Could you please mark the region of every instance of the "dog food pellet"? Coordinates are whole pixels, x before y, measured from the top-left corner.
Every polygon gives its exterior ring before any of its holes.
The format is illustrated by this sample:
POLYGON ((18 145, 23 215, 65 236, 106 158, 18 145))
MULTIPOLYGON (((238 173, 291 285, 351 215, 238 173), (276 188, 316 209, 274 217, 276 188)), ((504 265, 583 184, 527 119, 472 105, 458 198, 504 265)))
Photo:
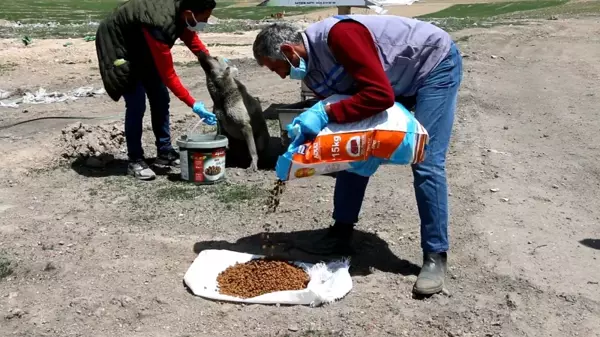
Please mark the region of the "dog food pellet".
POLYGON ((278 179, 275 183, 275 184, 274 188, 270 191, 270 195, 268 199, 267 200, 267 204, 268 212, 271 213, 277 212, 276 211, 280 203, 281 195, 283 194, 285 187, 285 182, 281 180, 278 179))
POLYGON ((309 280, 309 276, 303 269, 285 261, 262 259, 256 259, 245 263, 238 263, 228 268, 219 274, 217 278, 220 293, 241 298, 249 298, 272 292, 288 290, 301 290, 307 287, 309 280))
POLYGON ((205 170, 205 174, 211 176, 219 174, 221 172, 221 168, 217 166, 210 166, 205 170))

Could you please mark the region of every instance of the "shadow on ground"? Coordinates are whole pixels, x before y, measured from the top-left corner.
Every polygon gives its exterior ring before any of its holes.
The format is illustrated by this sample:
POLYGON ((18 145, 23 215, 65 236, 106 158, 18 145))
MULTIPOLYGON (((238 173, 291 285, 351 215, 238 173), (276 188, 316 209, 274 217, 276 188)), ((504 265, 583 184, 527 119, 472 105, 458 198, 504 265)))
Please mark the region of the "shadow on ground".
MULTIPOLYGON (((122 176, 127 174, 127 161, 122 159, 116 159, 109 162, 103 167, 92 167, 86 164, 86 159, 77 159, 71 164, 71 168, 76 172, 82 176, 95 178, 113 176, 122 176)), ((246 145, 244 141, 230 140, 226 156, 226 167, 241 168, 249 168, 251 159, 246 145)), ((258 165, 260 170, 274 171, 278 156, 284 153, 285 149, 282 145, 279 137, 271 137, 269 143, 269 147, 259 159, 258 165)), ((153 164, 156 158, 147 158, 146 161, 157 175, 161 176, 168 175, 170 180, 175 181, 180 180, 179 169, 174 170, 178 172, 174 172, 168 168, 154 166, 153 164)))
MULTIPOLYGON (((127 160, 119 159, 115 159, 109 162, 103 167, 92 167, 87 165, 85 159, 77 159, 71 164, 71 168, 80 175, 87 177, 94 178, 113 176, 122 176, 127 175, 127 168, 128 164, 127 160)), ((171 168, 159 167, 153 165, 156 158, 147 158, 146 161, 155 173, 159 176, 167 175, 171 172, 171 168)))
POLYGON ((583 245, 590 248, 598 250, 600 250, 600 239, 591 239, 587 238, 589 239, 584 239, 580 241, 579 242, 583 245))
MULTIPOLYGON (((211 249, 222 249, 258 255, 268 255, 280 259, 299 261, 310 263, 337 259, 341 257, 333 257, 317 256, 305 253, 295 248, 295 242, 313 240, 325 233, 326 229, 312 230, 292 232, 279 232, 261 233, 241 238, 233 243, 225 241, 208 241, 195 243, 193 249, 196 254, 204 250, 211 249)), ((402 259, 393 254, 387 243, 376 235, 355 229, 354 238, 354 246, 357 251, 351 258, 350 274, 354 276, 363 276, 371 274, 371 268, 386 272, 400 274, 405 276, 412 275, 417 275, 420 270, 419 266, 407 260, 402 259)))

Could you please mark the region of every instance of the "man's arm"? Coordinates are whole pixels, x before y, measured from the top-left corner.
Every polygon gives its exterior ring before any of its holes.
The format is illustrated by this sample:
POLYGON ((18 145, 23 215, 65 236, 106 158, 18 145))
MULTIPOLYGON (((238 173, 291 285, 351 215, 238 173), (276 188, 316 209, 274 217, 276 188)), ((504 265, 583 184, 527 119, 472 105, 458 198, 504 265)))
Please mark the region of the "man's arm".
POLYGON ((185 29, 184 32, 180 38, 191 51, 196 55, 200 52, 204 52, 205 54, 210 55, 208 50, 206 46, 202 42, 199 38, 197 33, 192 31, 188 29, 185 29))
POLYGON ((143 30, 144 35, 150 50, 160 77, 165 85, 166 85, 173 94, 190 107, 193 107, 195 100, 188 91, 182 84, 178 76, 175 71, 170 47, 166 44, 153 37, 148 30, 144 29, 143 30))
POLYGON ((349 98, 330 105, 326 110, 329 116, 339 123, 345 123, 357 121, 370 117, 389 108, 394 104, 395 96, 387 76, 384 71, 373 39, 367 28, 355 21, 344 21, 338 23, 330 30, 328 38, 328 45, 335 59, 343 66, 345 70, 357 82, 358 92, 349 98))

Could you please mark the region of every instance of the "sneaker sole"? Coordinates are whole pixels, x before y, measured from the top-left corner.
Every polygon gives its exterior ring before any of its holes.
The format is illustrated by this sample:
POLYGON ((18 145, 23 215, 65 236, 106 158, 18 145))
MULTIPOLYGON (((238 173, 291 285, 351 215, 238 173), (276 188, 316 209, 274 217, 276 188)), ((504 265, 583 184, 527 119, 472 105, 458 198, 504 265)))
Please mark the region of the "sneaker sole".
POLYGON ((129 171, 128 170, 128 175, 130 175, 139 180, 145 180, 143 181, 152 180, 156 178, 155 174, 154 176, 145 177, 145 176, 136 175, 135 172, 129 171))
POLYGON ((420 289, 416 287, 416 284, 413 288, 413 293, 417 294, 418 295, 433 295, 442 292, 444 288, 444 285, 442 284, 443 285, 433 288, 420 289))

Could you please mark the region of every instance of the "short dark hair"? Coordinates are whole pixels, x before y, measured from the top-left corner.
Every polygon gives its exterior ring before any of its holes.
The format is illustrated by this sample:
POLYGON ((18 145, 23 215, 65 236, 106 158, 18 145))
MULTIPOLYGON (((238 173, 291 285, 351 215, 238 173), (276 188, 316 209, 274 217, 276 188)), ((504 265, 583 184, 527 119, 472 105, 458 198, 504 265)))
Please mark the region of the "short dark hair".
POLYGON ((192 11, 193 13, 197 13, 202 12, 208 10, 213 10, 216 6, 216 1, 214 0, 182 0, 182 2, 180 8, 181 11, 188 10, 192 11))

